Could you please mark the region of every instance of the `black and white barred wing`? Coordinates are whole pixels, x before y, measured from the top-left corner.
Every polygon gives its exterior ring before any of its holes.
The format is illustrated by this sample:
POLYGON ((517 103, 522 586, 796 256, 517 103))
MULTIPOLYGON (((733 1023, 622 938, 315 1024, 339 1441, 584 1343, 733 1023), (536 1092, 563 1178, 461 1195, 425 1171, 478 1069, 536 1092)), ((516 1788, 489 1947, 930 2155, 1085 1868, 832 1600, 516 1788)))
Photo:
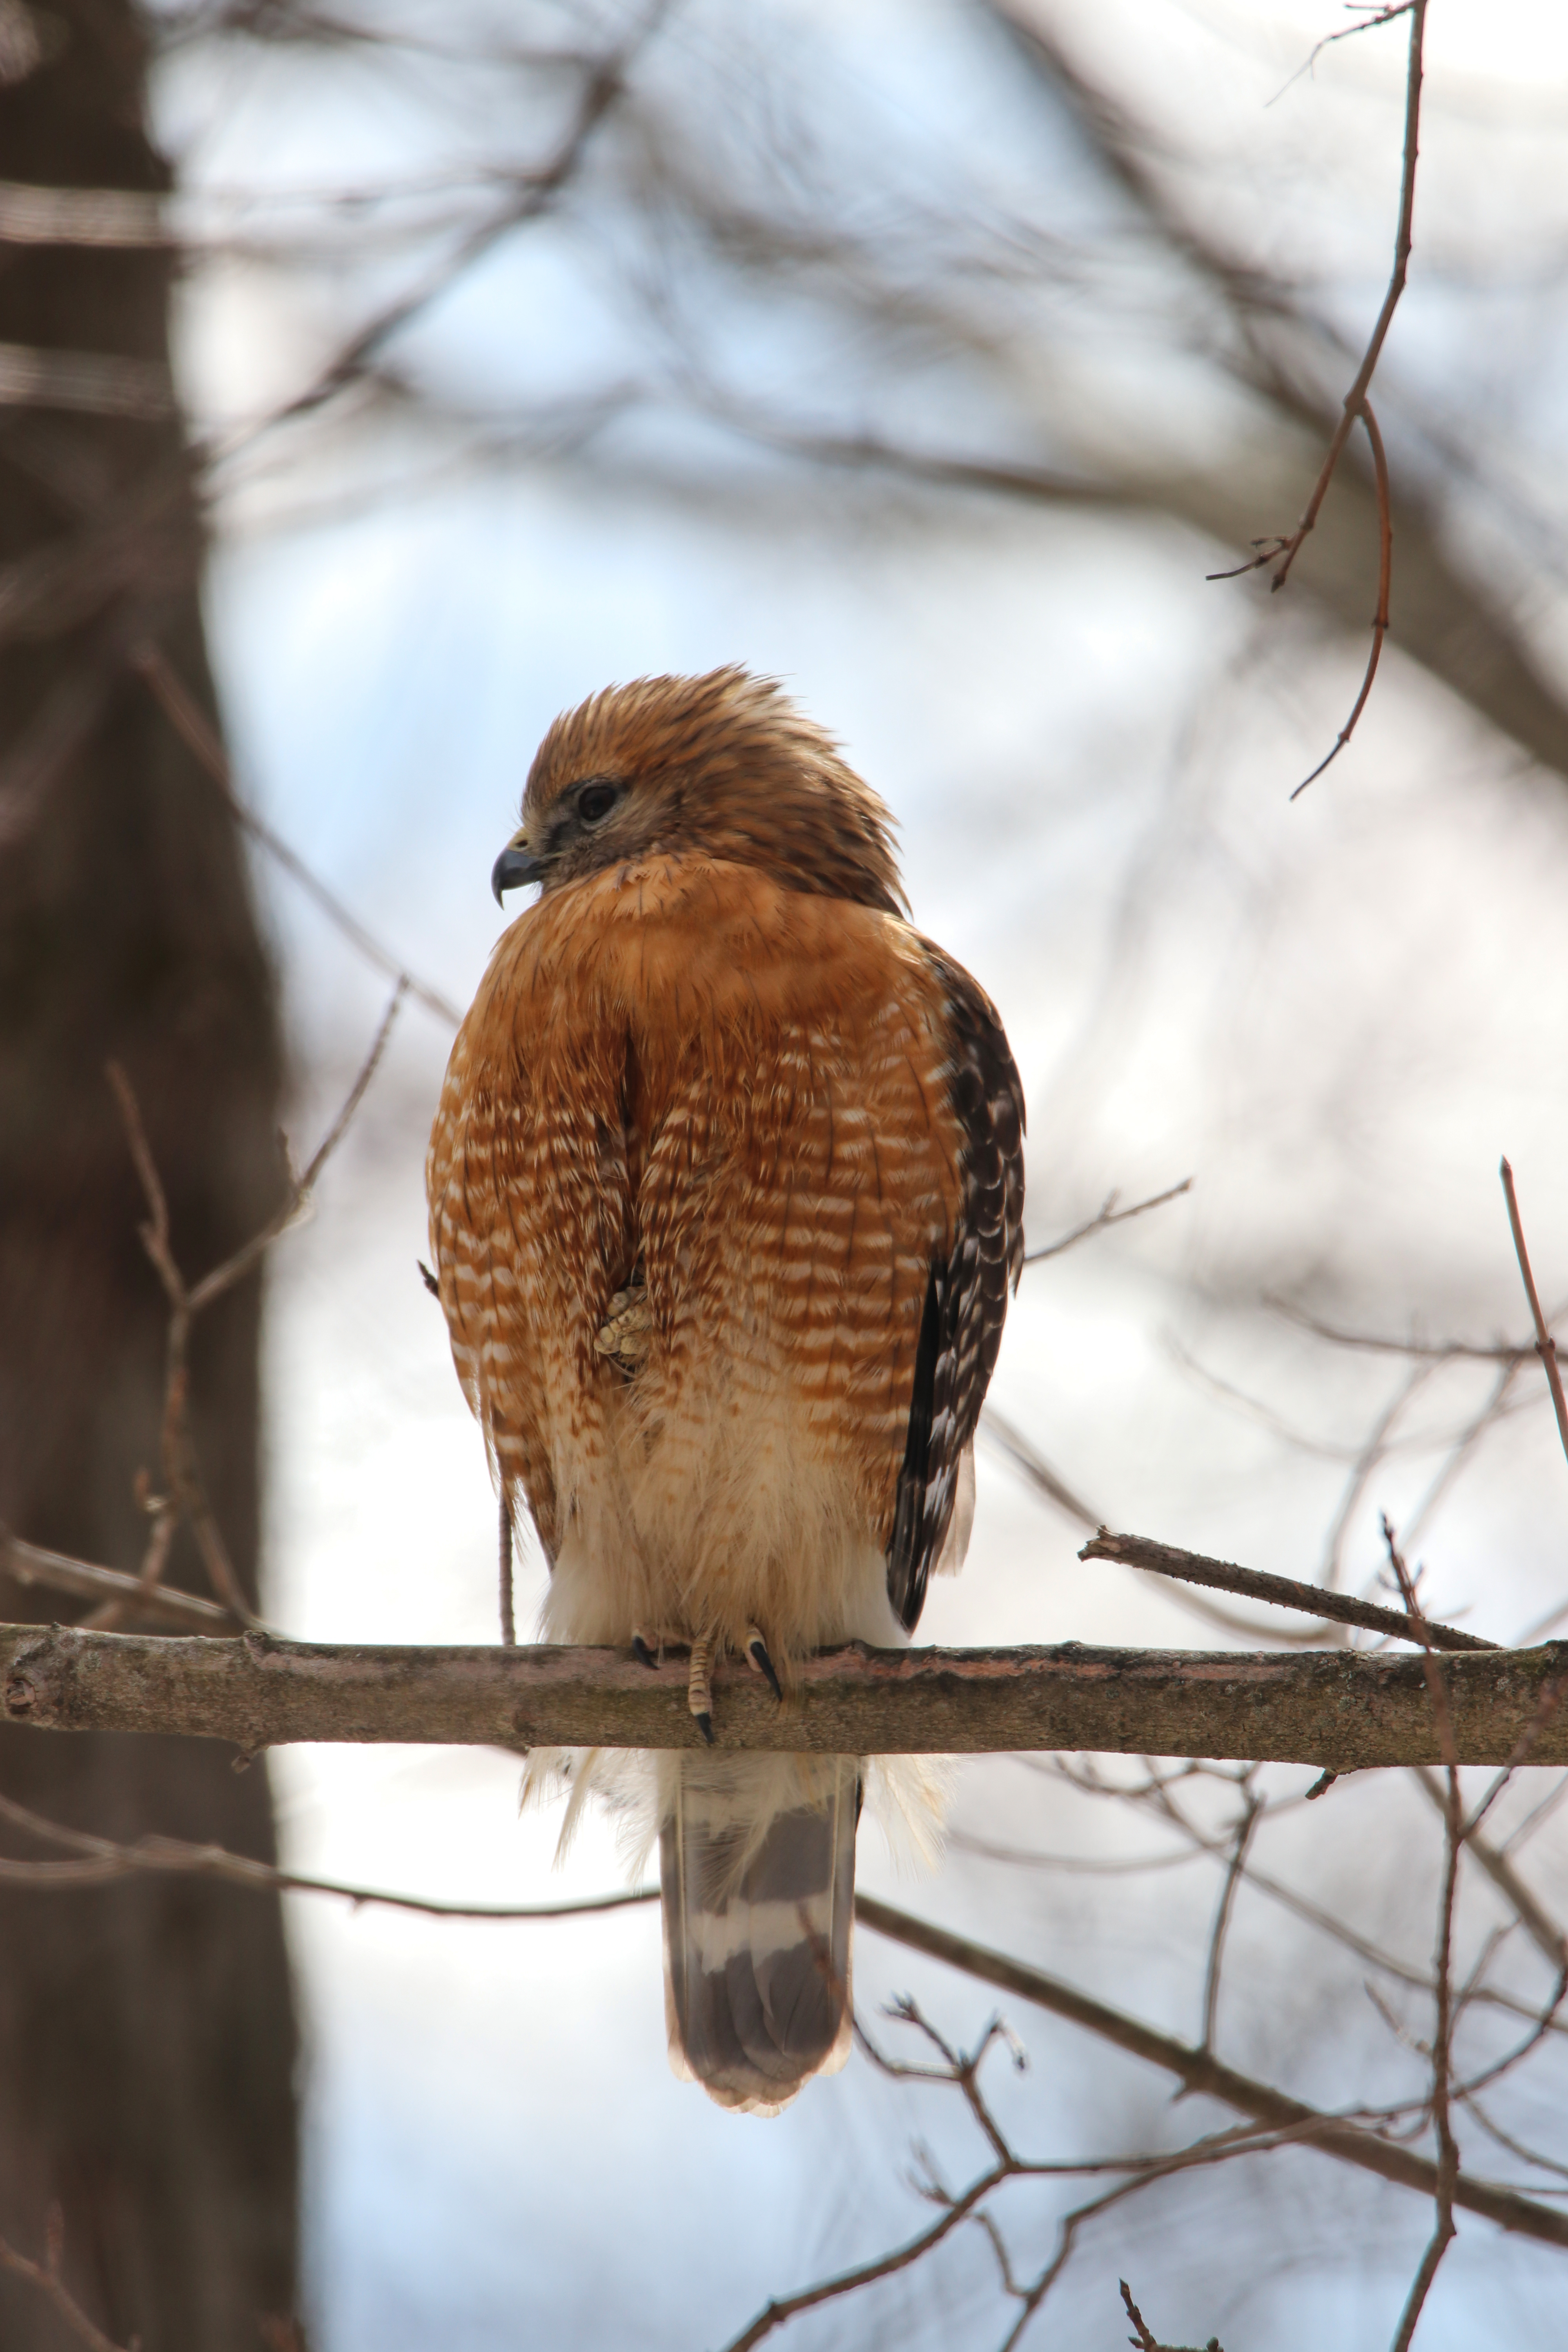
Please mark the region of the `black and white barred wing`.
POLYGON ((931 1268, 917 1356, 913 1396, 888 1559, 889 1598, 907 1630, 913 1632, 921 1612, 930 1572, 960 1564, 966 1549, 973 1505, 973 1439, 999 1348, 1010 1292, 1016 1289, 1022 1272, 1025 1106, 1021 1083, 999 1016, 980 986, 952 960, 927 941, 926 951, 942 988, 952 1047, 947 1071, 948 1108, 960 1133, 961 1200, 952 1254, 931 1268))

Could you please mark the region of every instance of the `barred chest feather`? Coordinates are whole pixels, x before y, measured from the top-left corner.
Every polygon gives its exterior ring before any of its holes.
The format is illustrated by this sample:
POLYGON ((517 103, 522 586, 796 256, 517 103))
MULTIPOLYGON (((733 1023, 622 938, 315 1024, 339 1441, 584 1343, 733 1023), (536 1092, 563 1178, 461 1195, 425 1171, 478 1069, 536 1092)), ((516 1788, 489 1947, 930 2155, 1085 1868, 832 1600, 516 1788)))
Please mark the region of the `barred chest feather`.
POLYGON ((458 1367, 507 1479, 523 1489, 555 1570, 546 1622, 553 1638, 622 1642, 650 1622, 675 1635, 763 1624, 781 1663, 836 1638, 894 1639, 885 1562, 932 1263, 949 1255, 962 1192, 963 1139, 949 1108, 950 1043, 923 942, 894 917, 779 887, 754 869, 677 858, 603 875, 532 908, 503 937, 455 1049, 429 1158, 433 1233, 458 1367), (645 1347, 634 1370, 598 1349, 613 1298, 641 1292, 645 1347))

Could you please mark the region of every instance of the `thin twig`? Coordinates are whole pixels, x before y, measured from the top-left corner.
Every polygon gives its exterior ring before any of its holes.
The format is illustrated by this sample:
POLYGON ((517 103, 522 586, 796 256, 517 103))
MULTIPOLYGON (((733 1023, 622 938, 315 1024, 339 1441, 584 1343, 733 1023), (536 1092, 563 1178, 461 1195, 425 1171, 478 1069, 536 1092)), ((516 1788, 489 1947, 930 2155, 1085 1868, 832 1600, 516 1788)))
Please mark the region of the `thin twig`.
POLYGON ((1393 270, 1379 316, 1353 381, 1342 402, 1342 412, 1309 501, 1296 530, 1289 537, 1260 542, 1258 554, 1248 563, 1210 577, 1222 580, 1258 569, 1273 569, 1272 590, 1283 587, 1297 554, 1313 527, 1354 422, 1360 415, 1395 310, 1404 289, 1413 242, 1413 213, 1416 170, 1426 0, 1412 0, 1400 199, 1393 270))
POLYGON ((382 1060, 402 1003, 414 985, 400 974, 371 1044, 340 1109, 303 1173, 292 1177, 287 1197, 273 1216, 221 1265, 214 1268, 189 1291, 188 1305, 194 1317, 235 1286, 280 1237, 305 1214, 322 1169, 342 1139, 382 1060))
MULTIPOLYGON (((188 1408, 190 1332, 196 1318, 247 1275, 277 1239, 304 1213, 321 1170, 347 1130, 383 1057, 395 1021, 412 983, 400 974, 375 1035, 341 1108, 302 1175, 292 1176, 285 1200, 262 1227, 193 1286, 187 1285, 171 1247, 167 1201, 135 1094, 123 1067, 114 1061, 106 1066, 150 1214, 139 1232, 169 1299, 162 1441, 164 1493, 144 1500, 153 1522, 138 1582, 138 1600, 146 1604, 159 1590, 179 1519, 186 1517, 215 1590, 227 1611, 248 1627, 260 1622, 247 1604, 201 1479, 188 1408)), ((123 1612, 110 1601, 94 1613, 98 1625, 108 1626, 123 1612)))
POLYGON ((1079 1553, 1079 1560, 1105 1560, 1221 1590, 1318 1617, 1452 1651, 1494 1651, 1501 1645, 1456 1628, 1434 1622, 1417 1613, 1414 1620, 1403 1612, 1316 1586, 1182 1550, 1149 1538, 1110 1532, 1103 1528, 1079 1553))
MULTIPOLYGON (((1103 1519, 1064 1482, 1029 1439, 988 1402, 982 1412, 978 1432, 1037 1494, 1046 1498, 1081 1527, 1091 1529, 1104 1527, 1103 1519)), ((1201 1601, 1192 1594, 1171 1596, 1176 1606, 1199 1621, 1249 1640, 1259 1638, 1259 1630, 1236 1613, 1201 1601)))
MULTIPOLYGON (((1194 2347, 1176 2347, 1163 2346, 1149 2327, 1133 2298, 1127 2282, 1121 2279, 1119 2283, 1120 2292, 1129 2318, 1137 2332, 1134 2340, 1138 2352, 1194 2352, 1194 2347)), ((1211 2337, 1204 2352, 1223 2352, 1216 2337, 1211 2337)))
POLYGON ((1276 2145, 1279 2135, 1232 2128, 1169 2155, 1067 2161, 1039 2161, 1017 2156, 994 2123, 976 2081, 979 2065, 996 2039, 1012 2040, 1000 2021, 994 2020, 975 2049, 964 2056, 953 2051, 907 1997, 895 2004, 890 2013, 921 2032, 944 2060, 940 2067, 907 2064, 889 2059, 857 2023, 857 2036, 873 2063, 894 2079, 912 2079, 960 2089, 992 2147, 994 2161, 959 2195, 947 2189, 926 2158, 920 2192, 939 2209, 938 2219, 900 2247, 788 2296, 772 2299, 727 2348, 727 2352, 746 2352, 801 2313, 843 2298, 915 2265, 969 2220, 984 2228, 995 2253, 1005 2290, 1023 2308, 1003 2347, 1015 2345, 1070 2257, 1078 2230, 1085 2221, 1174 2173, 1276 2145), (1041 2275, 1026 2289, 1018 2285, 999 2231, 982 2209, 989 2197, 1007 2180, 1097 2175, 1108 2171, 1130 2175, 1064 2217, 1056 2253, 1041 2275))
POLYGON ((1059 1256, 1096 1233, 1131 1220, 1190 1192, 1194 1179, 1190 1177, 1176 1185, 1124 1209, 1117 1209, 1118 1192, 1110 1192, 1099 1213, 1052 1244, 1026 1255, 1023 1263, 1026 1267, 1059 1256))
POLYGON ((160 1585, 149 1593, 140 1577, 92 1564, 27 1543, 0 1528, 0 1572, 25 1587, 37 1586, 155 1617, 188 1632, 216 1633, 231 1630, 236 1621, 229 1610, 201 1597, 160 1585))
MULTIPOLYGON (((1392 508, 1385 450, 1367 396, 1405 281, 1413 243, 1413 220, 1418 148, 1426 0, 1409 0, 1410 31, 1399 208, 1392 272, 1381 310, 1342 410, 1313 489, 1294 533, 1257 542, 1258 552, 1248 562, 1209 576, 1220 580, 1264 568, 1272 573, 1270 587, 1276 593, 1285 585, 1298 553, 1313 528, 1354 423, 1359 416, 1365 425, 1373 453, 1380 539, 1379 590, 1370 658, 1356 701, 1331 751, 1290 795, 1293 801, 1331 763, 1350 738, 1370 695, 1387 627, 1392 565, 1392 508)), ((1382 11, 1372 22, 1387 22, 1405 10, 1397 7, 1382 11)))
POLYGON ((1488 2134, 1502 2147, 1523 2161, 1541 2169, 1555 2173, 1568 2183, 1568 2165, 1532 2150, 1507 2133, 1481 2106, 1478 2098, 1465 2091, 1457 2091, 1456 2095, 1488 2134))
MULTIPOLYGON (((1363 398, 1360 410, 1373 452, 1375 498, 1379 532, 1379 576, 1377 602, 1372 625, 1372 643, 1361 686, 1350 713, 1329 752, 1298 785, 1289 796, 1293 802, 1331 764, 1350 740, 1371 694, 1389 625, 1393 552, 1392 500, 1386 454, 1369 399, 1363 398)), ((1282 580, 1277 577, 1273 584, 1278 588, 1282 580)))
MULTIPOLYGON (((1555 1967, 1568 1958, 1568 1937, 1522 1880, 1511 1862, 1476 1830, 1464 1831, 1465 1843, 1477 1862, 1504 1896, 1536 1947, 1555 1967)), ((1413 1777, 1426 1796, 1440 1813, 1445 1811, 1446 1801, 1440 1784, 1426 1768, 1413 1768, 1413 1777)))
POLYGON ((1374 1423, 1348 1481, 1325 1548, 1322 1581, 1334 1589, 1339 1585, 1344 1546, 1352 1519, 1378 1467, 1391 1449, 1391 1434, 1398 1419, 1412 1402, 1435 1369, 1427 1365, 1412 1364, 1404 1386, 1389 1402, 1374 1423))
POLYGON ((1283 88, 1288 89, 1295 80, 1310 74, 1319 56, 1329 47, 1358 36, 1410 13, 1416 0, 1392 0, 1392 5, 1377 7, 1371 5, 1371 0, 1352 0, 1352 5, 1365 9, 1359 21, 1324 37, 1316 43, 1303 65, 1283 88))
POLYGON ((289 1871, 215 1846, 151 1834, 129 1844, 46 1819, 11 1799, 0 1795, 0 1817, 29 1835, 82 1857, 80 1864, 54 1864, 0 1859, 0 1885, 44 1889, 68 1885, 97 1885, 132 1875, 182 1875, 214 1878, 259 1891, 318 1893, 345 1898, 356 1908, 372 1906, 447 1918, 504 1922, 585 1916, 643 1905, 658 1899, 658 1888, 649 1887, 543 1905, 506 1905, 458 1902, 408 1895, 289 1871), (62 1874, 72 1870, 82 1874, 72 1879, 62 1874))
POLYGON ((1505 1156, 1500 1162, 1500 1169, 1515 1249, 1536 1332, 1536 1348, 1545 1370, 1564 1454, 1568 1456, 1568 1405, 1555 1349, 1543 1314, 1523 1234, 1511 1166, 1505 1156))
POLYGON ((1396 1339, 1376 1334, 1349 1330, 1311 1315, 1287 1297, 1268 1294, 1264 1303, 1285 1319, 1333 1344, 1349 1349, 1446 1362, 1457 1359, 1516 1366, 1540 1351, 1537 1344, 1500 1344, 1486 1345, 1462 1340, 1426 1341, 1412 1337, 1396 1339))
MULTIPOLYGON (((217 1598, 246 1626, 258 1623, 233 1568, 202 1482, 188 1412, 188 1344, 194 1311, 192 1298, 171 1250, 167 1202, 133 1089, 122 1066, 110 1060, 105 1071, 118 1102, 130 1150, 151 1213, 139 1233, 170 1301, 162 1443, 165 1500, 160 1507, 160 1517, 183 1515, 187 1520, 217 1598)), ((143 1594, 150 1593, 162 1571, 173 1529, 155 1525, 141 1579, 143 1594)))
POLYGON ((149 640, 134 655, 134 664, 162 709, 217 786, 234 817, 297 882, 367 961, 403 986, 426 1007, 454 1029, 460 1024, 460 1010, 437 989, 416 976, 374 937, 315 875, 299 856, 239 797, 224 750, 208 720, 159 646, 149 640))
POLYGON ((1249 1789, 1244 1793, 1244 1810, 1237 1827, 1213 1926, 1205 1970, 1202 2049, 1212 2050, 1215 2039, 1224 1948, 1237 1888, 1243 1874, 1247 1847, 1266 1801, 1249 1789))
POLYGON ((1510 2074, 1543 2041, 1555 2023, 1557 2014, 1568 1994, 1568 1961, 1563 1962, 1548 1999, 1535 2016, 1530 2033, 1509 2052, 1464 2083, 1450 2088, 1450 2098, 1467 2098, 1510 2074))
MULTIPOLYGON (((1205 1859, 1227 1860, 1229 1848, 1207 1837, 1177 1808, 1166 1804, 1162 1813, 1189 1842, 1185 1849, 1122 1862, 1099 1857, 1072 1857, 1007 1847, 950 1829, 947 1839, 948 1847, 1015 1867, 1121 1875, 1184 1865, 1205 1859)), ((1431 1977, 1407 1965, 1297 1891, 1247 1860, 1239 1874, 1248 1886, 1283 1906, 1306 1924, 1343 1946, 1363 1960, 1421 1992, 1432 1993, 1431 1977)), ((1537 2008, 1493 1987, 1479 1987, 1472 1999, 1518 2017, 1535 2020, 1537 2008)), ((1113 1794, 1131 1804, 1142 1801, 1146 1792, 1101 1787, 1084 1792, 1093 1795, 1113 1794)), ((1552 2031, 1568 2038, 1568 2026, 1553 2021, 1552 2031)), ((1067 1773, 1069 1785, 1083 1789, 1082 1780, 1067 1773)), ((1484 1848, 1485 1841, 1476 1839, 1476 1848, 1484 1848)))

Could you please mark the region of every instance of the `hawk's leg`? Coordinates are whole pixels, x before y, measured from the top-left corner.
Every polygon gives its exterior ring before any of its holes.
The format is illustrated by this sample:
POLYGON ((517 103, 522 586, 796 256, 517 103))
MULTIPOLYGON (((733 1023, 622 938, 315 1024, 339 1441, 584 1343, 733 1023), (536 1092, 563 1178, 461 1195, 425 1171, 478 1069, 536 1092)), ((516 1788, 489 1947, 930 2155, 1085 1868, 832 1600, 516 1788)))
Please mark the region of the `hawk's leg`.
MULTIPOLYGON (((689 1645, 679 1638, 638 1626, 633 1629, 630 1644, 638 1662, 651 1668, 662 1664, 665 1647, 689 1647, 688 1705, 706 1743, 713 1745, 711 1675, 725 1647, 721 1634, 714 1630, 692 1639, 689 1645)), ((782 1691, 762 1635, 752 1627, 746 1636, 746 1654, 753 1671, 765 1675, 781 1699, 782 1691)))
POLYGON ((636 1283, 614 1294, 608 1303, 606 1319, 595 1334, 595 1353, 608 1360, 629 1380, 647 1360, 652 1343, 652 1321, 644 1284, 636 1283))
POLYGON ((710 1677, 718 1645, 716 1634, 707 1633, 695 1638, 691 1645, 688 1696, 689 1707, 706 1743, 714 1744, 710 1677))
POLYGON ((766 1679, 776 1699, 783 1701, 783 1692, 779 1677, 773 1663, 763 1633, 754 1626, 749 1626, 744 1635, 742 1644, 743 1652, 752 1670, 766 1679))

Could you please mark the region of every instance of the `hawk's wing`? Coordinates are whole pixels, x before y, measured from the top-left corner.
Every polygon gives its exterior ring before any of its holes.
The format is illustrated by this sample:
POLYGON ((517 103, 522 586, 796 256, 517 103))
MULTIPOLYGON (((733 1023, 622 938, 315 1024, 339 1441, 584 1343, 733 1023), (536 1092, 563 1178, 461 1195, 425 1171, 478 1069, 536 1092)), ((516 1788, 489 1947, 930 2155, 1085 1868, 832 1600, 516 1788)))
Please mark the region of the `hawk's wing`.
POLYGON ((1016 1289, 1022 1271, 1025 1106, 1021 1083, 998 1015, 985 994, 962 967, 927 941, 926 950, 952 1041, 946 1078, 947 1109, 959 1132, 960 1202, 951 1254, 931 1268, 916 1360, 913 1393, 887 1560, 889 1599, 907 1630, 913 1632, 921 1612, 930 1571, 941 1557, 953 1516, 963 1457, 971 1444, 998 1350, 1010 1288, 1016 1289))

